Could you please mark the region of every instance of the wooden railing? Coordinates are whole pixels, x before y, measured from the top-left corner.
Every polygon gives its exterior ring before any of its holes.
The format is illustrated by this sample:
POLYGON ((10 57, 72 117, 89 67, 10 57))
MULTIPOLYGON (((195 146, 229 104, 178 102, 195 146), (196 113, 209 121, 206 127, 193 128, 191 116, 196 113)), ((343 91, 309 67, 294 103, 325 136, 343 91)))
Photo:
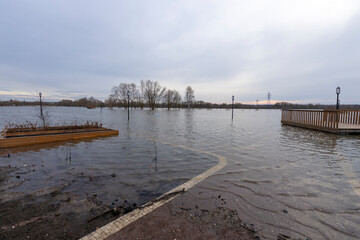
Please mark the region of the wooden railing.
POLYGON ((332 132, 337 132, 339 124, 360 124, 360 110, 282 110, 282 118, 281 122, 285 124, 300 126, 310 128, 332 132))
POLYGON ((356 125, 360 124, 360 110, 339 110, 340 114, 339 115, 339 123, 348 124, 356 124, 356 125))

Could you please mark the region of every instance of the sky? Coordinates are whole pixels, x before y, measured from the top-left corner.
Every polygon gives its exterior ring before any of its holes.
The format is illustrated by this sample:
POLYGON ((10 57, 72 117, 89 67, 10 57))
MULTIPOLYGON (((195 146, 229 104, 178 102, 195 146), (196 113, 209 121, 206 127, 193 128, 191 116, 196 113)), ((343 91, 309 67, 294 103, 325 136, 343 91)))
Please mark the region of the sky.
POLYGON ((187 85, 193 86, 196 99, 215 103, 230 103, 233 94, 237 103, 267 102, 267 93, 271 92, 271 100, 298 103, 315 103, 336 104, 336 87, 341 86, 340 102, 350 104, 360 104, 360 0, 342 0, 337 1, 327 0, 218 0, 153 0, 105 1, 79 0, 73 1, 1 0, 0 5, 0 100, 35 100, 38 92, 42 92, 47 100, 75 99, 92 96, 104 101, 111 92, 111 88, 122 83, 138 83, 142 80, 153 80, 168 88, 178 90, 183 96, 187 85))

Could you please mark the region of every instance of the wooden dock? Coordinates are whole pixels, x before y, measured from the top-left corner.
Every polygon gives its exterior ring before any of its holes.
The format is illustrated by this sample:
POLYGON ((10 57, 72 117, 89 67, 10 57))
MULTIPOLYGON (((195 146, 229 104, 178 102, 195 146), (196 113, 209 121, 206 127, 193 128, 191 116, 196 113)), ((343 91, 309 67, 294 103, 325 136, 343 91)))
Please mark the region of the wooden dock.
POLYGON ((360 110, 282 110, 282 114, 281 123, 283 124, 318 130, 332 133, 341 134, 360 134, 360 110))

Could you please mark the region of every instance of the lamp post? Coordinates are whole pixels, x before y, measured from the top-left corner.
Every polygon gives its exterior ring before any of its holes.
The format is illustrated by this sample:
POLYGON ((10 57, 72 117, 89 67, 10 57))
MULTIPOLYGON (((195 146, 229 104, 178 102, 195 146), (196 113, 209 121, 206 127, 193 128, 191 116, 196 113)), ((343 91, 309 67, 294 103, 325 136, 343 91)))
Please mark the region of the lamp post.
POLYGON ((234 105, 234 96, 232 96, 232 119, 233 121, 233 117, 234 105))
POLYGON ((129 103, 130 105, 129 101, 130 97, 130 93, 128 89, 127 93, 128 101, 127 100, 128 105, 127 103, 128 107, 127 105, 128 111, 128 122, 129 120, 129 103))
POLYGON ((340 89, 341 91, 340 87, 338 87, 336 88, 337 100, 336 108, 338 111, 339 107, 339 99, 340 89))
POLYGON ((39 96, 40 106, 40 115, 41 119, 43 119, 43 115, 42 102, 42 94, 43 93, 39 92, 39 96))

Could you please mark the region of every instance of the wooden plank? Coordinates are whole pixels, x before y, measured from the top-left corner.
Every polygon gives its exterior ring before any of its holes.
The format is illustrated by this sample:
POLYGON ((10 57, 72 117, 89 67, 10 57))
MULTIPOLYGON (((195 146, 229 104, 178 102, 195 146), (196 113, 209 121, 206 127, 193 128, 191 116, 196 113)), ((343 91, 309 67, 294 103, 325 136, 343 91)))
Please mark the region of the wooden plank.
POLYGON ((335 129, 327 128, 323 127, 319 127, 307 125, 299 123, 291 122, 289 122, 283 121, 282 124, 293 126, 306 128, 316 130, 327 132, 333 133, 337 133, 337 130, 335 129))

